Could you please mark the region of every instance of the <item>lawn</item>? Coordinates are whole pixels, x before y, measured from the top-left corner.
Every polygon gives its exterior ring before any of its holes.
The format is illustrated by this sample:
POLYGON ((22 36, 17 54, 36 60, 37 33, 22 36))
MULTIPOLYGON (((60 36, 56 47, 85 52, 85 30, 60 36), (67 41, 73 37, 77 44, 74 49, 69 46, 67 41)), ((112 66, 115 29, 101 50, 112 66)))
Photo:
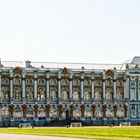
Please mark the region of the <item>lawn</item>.
POLYGON ((72 137, 84 138, 100 140, 140 140, 140 127, 88 127, 70 128, 61 128, 62 127, 58 128, 24 128, 20 129, 16 128, 0 128, 0 133, 7 133, 22 134, 39 135, 57 136, 72 137))

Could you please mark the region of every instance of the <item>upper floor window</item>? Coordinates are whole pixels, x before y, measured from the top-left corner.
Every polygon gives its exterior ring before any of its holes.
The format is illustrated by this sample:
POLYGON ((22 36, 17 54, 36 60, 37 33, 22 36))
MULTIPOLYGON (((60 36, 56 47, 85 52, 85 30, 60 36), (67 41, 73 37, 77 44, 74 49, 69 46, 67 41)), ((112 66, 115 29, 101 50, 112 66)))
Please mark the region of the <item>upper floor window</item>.
POLYGON ((80 85, 80 80, 76 79, 74 80, 73 81, 73 85, 80 85))
POLYGON ((57 80, 55 79, 50 79, 50 85, 57 85, 57 80))
POLYGON ((91 81, 89 80, 84 80, 84 85, 88 86, 89 84, 90 86, 91 81))
POLYGON ((116 86, 123 86, 123 82, 121 80, 117 80, 119 81, 116 81, 116 86))
POLYGON ((2 84, 4 85, 8 85, 9 84, 9 80, 6 78, 2 78, 2 84))
POLYGON ((68 85, 68 80, 67 79, 63 79, 62 81, 61 79, 61 85, 65 86, 68 85))
POLYGON ((135 86, 135 80, 131 80, 130 84, 131 82, 131 86, 135 86))
POLYGON ((31 79, 27 79, 26 82, 27 85, 32 85, 33 84, 33 80, 31 79))
POLYGON ((21 112, 21 108, 20 107, 16 107, 15 110, 15 112, 21 112))
POLYGON ((45 85, 45 80, 43 79, 39 79, 38 81, 38 85, 45 85))
POLYGON ((111 80, 107 80, 105 81, 106 85, 107 86, 112 86, 112 81, 111 80))
POLYGON ((101 86, 102 84, 102 82, 98 80, 97 79, 94 83, 95 86, 101 86))
POLYGON ((32 107, 28 107, 26 113, 27 117, 31 117, 34 113, 34 111, 32 107))
POLYGON ((20 85, 21 84, 21 80, 17 78, 18 79, 14 79, 13 83, 15 84, 13 85, 20 85))

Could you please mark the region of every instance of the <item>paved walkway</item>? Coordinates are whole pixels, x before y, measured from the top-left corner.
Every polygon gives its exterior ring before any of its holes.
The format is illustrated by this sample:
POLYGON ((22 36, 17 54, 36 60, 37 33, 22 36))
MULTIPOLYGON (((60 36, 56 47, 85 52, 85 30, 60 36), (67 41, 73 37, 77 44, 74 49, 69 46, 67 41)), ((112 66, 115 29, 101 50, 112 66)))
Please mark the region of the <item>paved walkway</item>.
POLYGON ((78 138, 68 138, 60 137, 46 136, 41 136, 29 135, 25 135, 11 134, 1 134, 0 132, 0 140, 84 140, 86 139, 78 138))

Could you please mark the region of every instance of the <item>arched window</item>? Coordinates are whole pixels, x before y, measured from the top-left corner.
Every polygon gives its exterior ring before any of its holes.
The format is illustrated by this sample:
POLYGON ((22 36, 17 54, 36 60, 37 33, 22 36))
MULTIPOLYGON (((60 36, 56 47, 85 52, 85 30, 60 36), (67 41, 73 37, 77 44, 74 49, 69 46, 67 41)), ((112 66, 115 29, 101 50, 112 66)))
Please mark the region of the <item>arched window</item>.
POLYGON ((33 96, 34 91, 32 87, 27 87, 26 90, 26 99, 29 100, 33 100, 34 96, 34 94, 33 96))
POLYGON ((131 80, 130 84, 131 84, 132 87, 135 87, 135 80, 131 80))
POLYGON ((50 98, 52 101, 56 101, 57 97, 57 89, 52 87, 51 89, 50 87, 50 98))
POLYGON ((84 91, 84 100, 85 100, 89 101, 91 98, 91 92, 90 88, 85 88, 84 91))
POLYGON ((33 80, 31 79, 27 79, 26 82, 27 85, 32 85, 33 84, 33 80))
POLYGON ((50 85, 57 85, 57 80, 55 79, 50 79, 50 85))
POLYGON ((86 108, 84 114, 85 117, 92 117, 92 112, 90 108, 86 108))
POLYGON ((131 100, 135 100, 136 98, 135 88, 131 88, 130 90, 130 94, 131 100))
POLYGON ((77 108, 73 111, 73 115, 74 119, 79 119, 81 116, 81 112, 79 108, 77 108))
POLYGON ((19 87, 15 87, 13 90, 13 99, 16 100, 21 100, 21 88, 19 87))
POLYGON ((45 85, 45 80, 43 79, 39 79, 38 81, 38 85, 45 85))
POLYGON ((37 96, 38 100, 45 100, 45 88, 44 87, 40 87, 38 88, 38 92, 37 96))
POLYGON ((91 83, 91 81, 87 79, 88 80, 84 80, 84 84, 85 86, 89 86, 91 83))
POLYGON ((102 81, 98 80, 96 80, 95 82, 94 80, 94 85, 97 86, 102 86, 102 81))
POLYGON ((22 111, 20 107, 16 107, 14 111, 14 117, 19 118, 23 117, 22 116, 22 111))
POLYGON ((56 120, 57 119, 59 115, 58 111, 56 107, 52 107, 50 112, 50 116, 52 120, 56 120))
POLYGON ((136 115, 135 105, 132 105, 131 108, 131 117, 135 117, 136 115))
POLYGON ((4 118, 7 118, 9 115, 8 107, 6 106, 4 106, 1 110, 1 112, 4 118))
POLYGON ((20 85, 21 84, 21 80, 19 78, 15 78, 13 81, 13 84, 16 85, 20 85))
POLYGON ((76 85, 80 85, 80 80, 76 79, 73 80, 73 85, 78 86, 76 85))
POLYGON ((107 99, 112 99, 113 95, 112 89, 111 88, 107 88, 106 90, 105 97, 107 99))
POLYGON ((123 81, 121 80, 117 80, 116 82, 116 86, 123 86, 123 81))
POLYGON ((26 116, 29 117, 33 117, 34 115, 34 109, 33 108, 29 106, 26 111, 26 116))
POLYGON ((112 107, 107 107, 106 116, 109 117, 113 117, 114 116, 114 112, 112 107))
POLYGON ((94 98, 97 100, 101 99, 101 89, 99 88, 95 88, 94 94, 94 98))
POLYGON ((41 117, 45 117, 46 115, 45 108, 44 107, 40 107, 39 109, 38 116, 41 117))
POLYGON ((2 100, 8 100, 9 98, 9 88, 5 87, 2 87, 1 91, 2 93, 2 100))
POLYGON ((68 85, 68 80, 66 79, 62 79, 61 81, 61 85, 65 86, 68 85))
POLYGON ((97 109, 95 111, 95 115, 98 119, 99 118, 103 116, 102 107, 98 106, 100 107, 96 106, 97 109))
POLYGON ((110 80, 106 80, 105 82, 106 86, 112 86, 112 81, 110 80))
POLYGON ((2 81, 2 85, 8 85, 9 84, 9 80, 6 78, 2 78, 1 81, 2 81))
POLYGON ((123 89, 121 88, 117 88, 116 94, 116 98, 119 99, 123 99, 123 89))
POLYGON ((124 117, 125 113, 124 108, 125 107, 121 106, 119 108, 118 106, 117 112, 116 116, 117 114, 117 117, 124 117))
POLYGON ((74 88, 73 91, 73 100, 77 101, 80 100, 80 92, 78 88, 74 88))
POLYGON ((63 87, 61 90, 61 96, 62 100, 67 100, 68 98, 68 88, 63 87))

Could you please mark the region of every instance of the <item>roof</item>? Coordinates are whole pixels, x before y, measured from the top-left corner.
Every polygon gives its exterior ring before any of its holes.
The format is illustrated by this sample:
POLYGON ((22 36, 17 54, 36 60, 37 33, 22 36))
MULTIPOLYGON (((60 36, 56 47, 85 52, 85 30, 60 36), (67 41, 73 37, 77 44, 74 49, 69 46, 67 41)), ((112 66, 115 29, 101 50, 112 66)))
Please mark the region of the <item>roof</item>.
POLYGON ((131 62, 133 64, 140 64, 140 56, 135 56, 131 62))
POLYGON ((97 70, 99 69, 100 70, 112 69, 116 68, 116 69, 120 70, 124 69, 124 65, 122 64, 104 64, 88 63, 74 63, 58 62, 35 62, 25 61, 27 62, 21 61, 1 61, 1 63, 3 66, 4 67, 21 67, 36 68, 63 68, 65 67, 69 69, 76 69, 97 70), (28 66, 27 64, 28 62, 28 66))
POLYGON ((122 64, 140 64, 140 56, 137 56, 133 57, 123 62, 122 64))
POLYGON ((105 64, 89 63, 77 63, 61 62, 36 62, 32 61, 34 62, 27 61, 23 62, 25 61, 1 61, 1 64, 5 67, 15 67, 20 66, 18 67, 33 68, 42 68, 51 69, 55 68, 57 69, 67 67, 65 68, 72 69, 82 69, 82 68, 86 70, 104 70, 117 68, 115 69, 120 70, 125 70, 125 68, 126 64, 130 64, 131 65, 136 64, 140 64, 140 56, 136 56, 134 57, 129 59, 121 64, 105 64))

